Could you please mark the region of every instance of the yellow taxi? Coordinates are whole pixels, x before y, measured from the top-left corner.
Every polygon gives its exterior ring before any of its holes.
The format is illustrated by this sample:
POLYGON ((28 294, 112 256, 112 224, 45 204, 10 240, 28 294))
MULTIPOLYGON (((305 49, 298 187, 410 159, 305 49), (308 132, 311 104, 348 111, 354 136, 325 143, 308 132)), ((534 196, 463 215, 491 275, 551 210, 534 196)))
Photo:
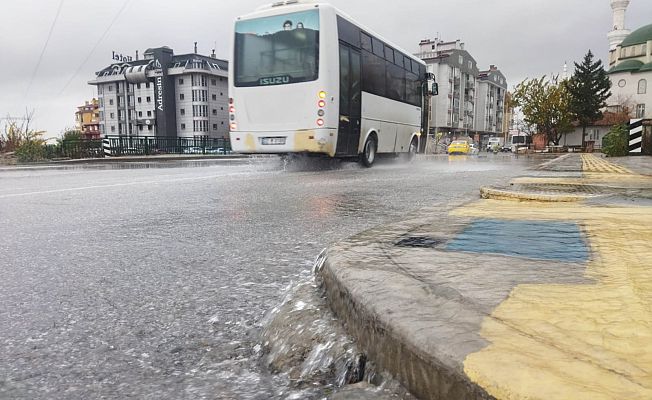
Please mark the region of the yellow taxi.
POLYGON ((448 154, 469 154, 471 149, 469 143, 466 141, 460 140, 458 141, 454 141, 449 145, 447 150, 448 154))

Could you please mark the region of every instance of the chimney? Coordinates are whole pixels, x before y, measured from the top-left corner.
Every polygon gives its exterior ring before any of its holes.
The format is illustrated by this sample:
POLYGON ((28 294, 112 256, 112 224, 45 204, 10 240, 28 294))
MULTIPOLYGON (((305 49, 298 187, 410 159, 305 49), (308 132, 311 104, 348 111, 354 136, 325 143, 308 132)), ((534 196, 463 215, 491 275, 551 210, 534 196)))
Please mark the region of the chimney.
POLYGON ((137 62, 139 59, 139 52, 140 51, 136 50, 136 56, 135 58, 137 62))
POLYGON ((194 53, 197 54, 198 52, 197 43, 199 42, 194 42, 194 53))
POLYGON ((215 49, 212 49, 212 52, 210 57, 215 59, 216 57, 215 49))

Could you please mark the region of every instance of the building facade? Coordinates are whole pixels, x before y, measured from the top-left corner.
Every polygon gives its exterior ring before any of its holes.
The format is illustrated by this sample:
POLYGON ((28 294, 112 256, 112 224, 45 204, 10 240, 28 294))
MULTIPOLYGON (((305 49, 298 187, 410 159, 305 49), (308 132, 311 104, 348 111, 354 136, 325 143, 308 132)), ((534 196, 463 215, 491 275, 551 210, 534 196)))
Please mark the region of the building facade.
POLYGON ((75 113, 76 127, 82 134, 82 138, 90 140, 95 140, 100 138, 100 124, 99 101, 95 98, 90 101, 86 101, 84 105, 77 107, 77 112, 75 113))
POLYGON ((430 133, 442 133, 450 139, 468 137, 482 144, 487 142, 489 137, 502 134, 504 117, 504 102, 507 85, 505 77, 495 66, 491 66, 490 70, 482 72, 478 69, 477 62, 464 47, 460 40, 448 42, 426 39, 419 42, 419 51, 416 55, 426 62, 428 71, 434 74, 439 85, 439 95, 431 98, 430 133))
POLYGON ((113 64, 96 73, 96 78, 88 83, 97 87, 99 107, 99 127, 101 135, 156 136, 162 137, 211 138, 228 138, 228 62, 211 56, 204 56, 196 53, 180 55, 175 55, 172 49, 164 47, 145 50, 144 59, 113 64))
POLYGON ((480 71, 478 78, 478 82, 476 114, 476 128, 481 137, 499 137, 504 137, 505 107, 505 98, 507 90, 507 82, 505 76, 501 73, 496 66, 491 65, 488 71, 480 71))
POLYGON ((611 0, 611 4, 614 11, 614 20, 616 24, 613 31, 608 35, 610 41, 609 68, 608 73, 612 83, 612 95, 608 102, 611 110, 617 112, 625 108, 630 112, 632 117, 648 119, 652 117, 652 88, 648 87, 652 84, 652 24, 644 26, 630 33, 624 28, 625 20, 625 10, 630 1, 622 0, 611 0), (627 33, 619 36, 614 36, 614 32, 627 33))

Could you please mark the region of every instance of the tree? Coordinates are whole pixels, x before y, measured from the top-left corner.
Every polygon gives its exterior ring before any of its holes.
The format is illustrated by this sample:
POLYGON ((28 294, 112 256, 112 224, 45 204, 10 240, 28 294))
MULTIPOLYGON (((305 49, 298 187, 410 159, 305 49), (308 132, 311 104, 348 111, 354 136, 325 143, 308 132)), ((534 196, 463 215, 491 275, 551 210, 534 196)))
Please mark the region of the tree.
POLYGON ((615 157, 620 156, 627 156, 629 149, 629 133, 628 126, 624 124, 613 126, 609 133, 603 138, 602 149, 603 153, 609 156, 615 157))
POLYGON ((602 109, 606 107, 606 101, 611 95, 610 91, 611 83, 602 64, 601 60, 594 61, 594 54, 589 50, 581 64, 575 63, 575 72, 571 79, 566 83, 571 99, 570 104, 571 112, 576 120, 582 128, 582 149, 585 149, 585 144, 586 128, 603 117, 602 109))
POLYGON ((70 128, 66 128, 62 133, 62 137, 57 140, 58 144, 60 145, 65 142, 76 141, 82 140, 83 139, 83 135, 81 131, 77 129, 70 128))
POLYGON ((0 134, 0 150, 6 152, 12 152, 14 151, 23 144, 41 134, 41 132, 36 132, 30 127, 33 120, 34 111, 26 110, 24 117, 16 117, 8 116, 5 118, 0 118, 0 120, 4 122, 3 130, 0 134))
POLYGON ((527 79, 516 86, 513 97, 514 104, 520 108, 525 123, 530 126, 534 126, 539 133, 545 134, 547 142, 558 145, 563 134, 573 131, 573 116, 570 110, 570 96, 565 85, 558 82, 557 77, 550 79, 545 76, 537 79, 527 79))

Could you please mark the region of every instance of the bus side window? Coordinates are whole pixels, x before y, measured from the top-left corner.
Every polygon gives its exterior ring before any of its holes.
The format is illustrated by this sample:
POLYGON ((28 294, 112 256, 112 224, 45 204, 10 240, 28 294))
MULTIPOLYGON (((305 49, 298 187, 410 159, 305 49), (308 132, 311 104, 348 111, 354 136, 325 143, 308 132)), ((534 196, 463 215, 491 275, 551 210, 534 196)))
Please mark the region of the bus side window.
POLYGON ((404 60, 405 56, 401 53, 397 51, 395 51, 395 62, 399 67, 404 68, 404 60))
POLYGON ((339 39, 357 48, 360 48, 360 29, 356 26, 350 22, 338 15, 337 18, 337 22, 339 35, 339 39))
POLYGON ((363 32, 362 31, 360 37, 361 41, 361 45, 362 49, 372 52, 372 41, 371 36, 370 36, 363 32))
POLYGON ((404 67, 409 73, 411 70, 411 59, 409 57, 405 56, 404 57, 404 67))
POLYGON ((390 63, 394 63, 394 49, 388 46, 385 46, 385 58, 386 60, 392 62, 390 63))
POLYGON ((384 59, 384 46, 383 42, 375 38, 372 38, 372 42, 373 52, 376 56, 383 57, 384 59))

